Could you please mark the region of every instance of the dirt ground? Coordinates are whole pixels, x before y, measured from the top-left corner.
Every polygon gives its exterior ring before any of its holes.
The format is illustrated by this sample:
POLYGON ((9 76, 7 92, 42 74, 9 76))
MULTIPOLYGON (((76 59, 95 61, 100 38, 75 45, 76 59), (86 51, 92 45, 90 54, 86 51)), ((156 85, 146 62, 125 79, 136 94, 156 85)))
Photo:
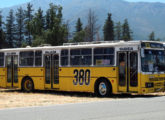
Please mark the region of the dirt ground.
POLYGON ((85 102, 102 101, 116 99, 124 99, 140 97, 150 97, 165 96, 165 93, 159 93, 147 95, 140 96, 138 95, 114 95, 108 98, 100 98, 96 97, 91 94, 87 93, 73 93, 63 92, 45 91, 37 91, 33 93, 24 93, 18 90, 10 90, 0 89, 0 109, 9 108, 21 107, 38 106, 42 106, 53 105, 71 103, 81 103, 85 102))

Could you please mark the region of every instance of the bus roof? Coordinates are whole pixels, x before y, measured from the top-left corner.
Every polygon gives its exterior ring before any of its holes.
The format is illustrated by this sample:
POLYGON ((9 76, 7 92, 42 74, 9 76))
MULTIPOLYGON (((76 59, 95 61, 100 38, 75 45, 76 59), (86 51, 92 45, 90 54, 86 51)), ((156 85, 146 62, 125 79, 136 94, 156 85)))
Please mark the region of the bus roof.
POLYGON ((15 48, 1 49, 0 52, 8 52, 23 51, 38 50, 45 50, 60 49, 67 49, 82 48, 102 47, 106 47, 108 46, 113 47, 117 46, 115 47, 120 46, 130 46, 130 45, 134 46, 141 45, 142 42, 155 43, 161 43, 163 42, 151 41, 147 41, 143 40, 145 41, 111 41, 113 42, 108 41, 104 41, 88 42, 72 43, 64 43, 64 45, 60 46, 48 46, 36 47, 32 47, 28 46, 25 48, 15 48))

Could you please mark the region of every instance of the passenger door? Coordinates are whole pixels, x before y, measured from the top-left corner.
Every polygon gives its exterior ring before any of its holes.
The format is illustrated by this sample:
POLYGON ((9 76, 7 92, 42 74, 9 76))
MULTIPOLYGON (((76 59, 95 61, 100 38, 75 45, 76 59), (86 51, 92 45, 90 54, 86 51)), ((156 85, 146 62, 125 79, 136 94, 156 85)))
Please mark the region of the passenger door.
POLYGON ((59 88, 59 55, 57 54, 47 54, 44 56, 45 66, 45 88, 50 89, 54 89, 59 88))
POLYGON ((119 92, 138 92, 138 53, 133 51, 129 52, 125 51, 126 52, 118 52, 117 55, 117 61, 119 70, 119 74, 117 75, 119 76, 118 85, 119 87, 118 88, 119 92))
POLYGON ((18 56, 16 55, 7 55, 6 57, 6 61, 7 75, 7 87, 12 88, 17 88, 18 86, 18 56))

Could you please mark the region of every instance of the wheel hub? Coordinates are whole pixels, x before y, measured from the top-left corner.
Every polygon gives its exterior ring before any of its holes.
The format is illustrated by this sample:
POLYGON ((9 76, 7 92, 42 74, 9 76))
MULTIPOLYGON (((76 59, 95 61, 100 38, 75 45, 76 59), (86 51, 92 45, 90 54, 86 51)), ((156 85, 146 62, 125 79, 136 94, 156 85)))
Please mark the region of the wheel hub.
POLYGON ((102 81, 99 85, 99 91, 100 95, 105 95, 107 92, 107 88, 105 83, 103 82, 102 81))
POLYGON ((25 83, 25 89, 28 90, 28 91, 32 89, 32 84, 30 80, 27 80, 25 83))

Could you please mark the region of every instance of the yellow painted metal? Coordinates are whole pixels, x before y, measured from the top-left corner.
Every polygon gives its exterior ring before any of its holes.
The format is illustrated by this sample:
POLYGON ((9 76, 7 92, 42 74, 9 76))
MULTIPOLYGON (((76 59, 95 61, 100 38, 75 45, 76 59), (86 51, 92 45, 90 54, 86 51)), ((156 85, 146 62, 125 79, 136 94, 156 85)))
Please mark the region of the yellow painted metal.
POLYGON ((60 76, 60 78, 59 82, 60 90, 65 91, 72 91, 89 92, 94 92, 94 85, 97 79, 102 77, 107 78, 110 82, 111 80, 113 92, 116 93, 117 91, 117 82, 118 84, 117 77, 117 68, 115 67, 67 67, 65 68, 60 68, 59 74, 60 76), (80 85, 81 84, 74 85, 73 82, 75 79, 75 77, 74 70, 78 70, 78 71, 82 70, 87 71, 85 70, 90 70, 90 74, 91 78, 90 83, 89 85, 84 85, 86 84, 80 85))
MULTIPOLYGON (((112 92, 115 93, 119 93, 119 84, 118 77, 119 79, 118 72, 118 67, 62 67, 60 68, 59 69, 59 84, 53 84, 56 88, 60 88, 57 90, 64 91, 68 91, 87 92, 94 92, 94 86, 97 79, 102 77, 106 78, 111 82, 112 86, 112 92), (76 68, 78 71, 83 70, 90 70, 90 77, 91 77, 89 85, 84 85, 86 84, 80 85, 81 84, 74 85, 73 82, 75 80, 75 76, 74 71, 76 68)), ((164 88, 165 74, 148 75, 144 75, 140 73, 138 75, 138 86, 136 87, 129 87, 129 91, 132 92, 136 92, 140 94, 150 93, 157 92, 161 92, 164 88), (153 82, 154 84, 154 88, 145 88, 146 81, 147 82, 153 82)), ((51 89, 51 84, 47 85, 46 83, 45 85, 45 68, 41 68, 18 68, 18 88, 21 88, 21 84, 22 80, 25 76, 27 76, 31 77, 34 83, 34 89, 44 90, 47 89, 51 89)), ((0 87, 6 88, 7 82, 7 69, 5 68, 0 68, 0 87)), ((122 89, 121 87, 120 90, 122 89)))
POLYGON ((19 88, 21 88, 22 79, 27 76, 31 77, 34 83, 34 89, 44 90, 45 89, 44 85, 45 81, 44 77, 45 79, 44 75, 45 77, 44 72, 44 68, 31 68, 27 67, 29 68, 18 68, 18 74, 19 84, 19 88))
POLYGON ((6 84, 7 84, 6 80, 7 80, 6 72, 6 68, 0 68, 0 87, 5 88, 6 88, 6 84))
POLYGON ((161 92, 165 89, 164 88, 165 74, 152 74, 148 75, 140 74, 141 78, 139 86, 139 92, 138 90, 139 94, 150 93, 157 92, 161 92), (144 88, 147 86, 145 86, 147 82, 151 82, 155 85, 154 86, 153 88, 144 88))

